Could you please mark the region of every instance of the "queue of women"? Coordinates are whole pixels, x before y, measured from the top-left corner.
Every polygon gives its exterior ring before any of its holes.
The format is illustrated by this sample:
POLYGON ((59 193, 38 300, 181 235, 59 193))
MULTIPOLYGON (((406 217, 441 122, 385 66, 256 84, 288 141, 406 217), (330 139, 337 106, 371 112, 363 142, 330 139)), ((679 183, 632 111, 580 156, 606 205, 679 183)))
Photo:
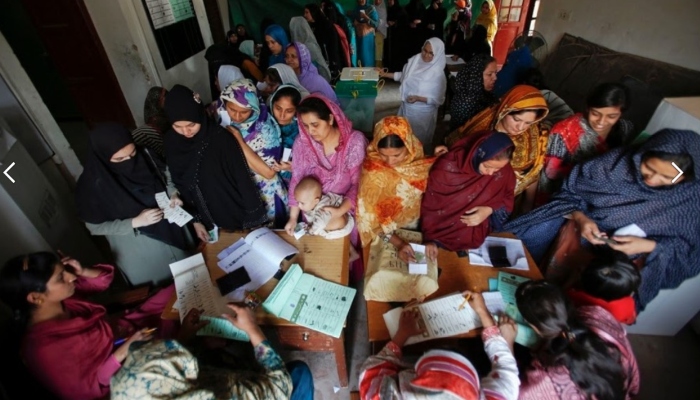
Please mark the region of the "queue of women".
MULTIPOLYGON (((700 137, 697 132, 668 129, 657 132, 640 145, 632 145, 629 125, 621 117, 631 102, 626 90, 619 84, 602 84, 591 91, 585 112, 557 121, 549 131, 542 123, 550 110, 539 89, 518 84, 500 98, 493 94, 495 62, 489 55, 475 56, 457 76, 454 117, 460 119, 442 145, 432 150, 437 111, 445 97, 444 42, 431 37, 399 73, 381 72, 402 83, 400 113, 378 121, 369 144, 363 133, 355 130, 320 77, 309 48, 299 41, 287 44, 275 27, 268 27, 269 39, 277 44, 262 89, 230 68, 217 76, 221 97, 207 108, 197 93, 182 85, 155 91, 166 96, 148 96, 146 107, 157 111, 162 137, 147 140, 114 123, 100 126, 90 133, 87 163, 76 189, 77 212, 92 234, 107 237, 118 268, 132 285, 153 284, 163 287, 143 305, 119 318, 110 318, 103 307, 85 300, 79 294, 107 289, 116 270, 107 264, 86 268, 74 259, 45 252, 17 256, 5 264, 0 276, 0 297, 15 313, 24 362, 43 385, 62 398, 131 398, 155 394, 180 398, 210 398, 223 392, 226 398, 313 398, 313 384, 308 367, 301 362, 285 364, 262 333, 250 309, 232 304, 226 318, 249 335, 258 366, 238 364, 233 370, 210 365, 199 359, 200 349, 221 346, 216 343, 195 343, 194 333, 208 322, 194 309, 177 327, 156 320, 172 293, 168 265, 194 253, 198 242, 214 241, 220 230, 237 231, 266 226, 293 232, 317 199, 299 195, 300 182, 312 178, 319 183, 322 195, 335 194, 340 201, 317 210, 334 218, 349 214, 356 222, 349 238, 357 253, 374 241, 391 242, 404 262, 415 259, 411 246, 393 232, 401 228, 421 231, 429 258, 435 259, 440 251, 463 251, 479 247, 491 232, 514 232, 542 268, 569 268, 581 276, 570 287, 543 281, 523 283, 515 293, 520 313, 542 339, 529 364, 519 366, 513 354, 517 325, 504 315, 495 323, 479 293, 465 292, 484 327, 482 337, 492 371, 478 371, 465 355, 445 350, 430 350, 411 368, 402 361, 402 346, 420 330, 412 313, 402 315, 398 332, 380 353, 364 363, 359 382, 363 399, 455 397, 469 399, 612 399, 633 398, 639 391, 639 371, 622 323, 629 323, 663 289, 672 289, 700 272, 699 221, 686 216, 700 212, 700 137), (194 216, 192 223, 181 228, 166 221, 154 195, 167 192, 171 207, 182 206, 194 216), (577 260, 558 255, 558 249, 573 244, 590 257, 577 260), (569 227, 576 234, 564 245, 561 235, 569 227), (291 149, 291 160, 283 159, 284 148, 291 149), (685 172, 679 179, 673 163, 685 172)), ((362 258, 351 264, 353 282, 363 279, 362 258)), ((320 14, 310 7, 310 18, 317 22, 320 14)))

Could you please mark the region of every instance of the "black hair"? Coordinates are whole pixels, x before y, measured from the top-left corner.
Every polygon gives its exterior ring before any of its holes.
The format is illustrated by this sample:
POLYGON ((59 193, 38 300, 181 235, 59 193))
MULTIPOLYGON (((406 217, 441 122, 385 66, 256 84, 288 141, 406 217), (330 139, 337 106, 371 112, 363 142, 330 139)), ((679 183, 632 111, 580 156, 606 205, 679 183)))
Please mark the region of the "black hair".
POLYGON ((680 183, 693 181, 695 178, 693 157, 686 153, 671 153, 653 150, 649 150, 642 154, 642 163, 646 162, 648 159, 655 158, 665 161, 674 163, 684 172, 682 176, 685 178, 680 183))
POLYGON ((535 112, 536 114, 536 120, 543 118, 547 111, 547 109, 541 108, 537 109, 526 109, 513 111, 507 114, 510 115, 519 115, 523 114, 527 112, 535 112))
POLYGON ((56 254, 49 252, 39 252, 30 254, 17 256, 7 261, 0 272, 0 299, 11 309, 18 328, 23 330, 27 323, 35 306, 26 299, 30 293, 35 292, 44 293, 47 288, 47 284, 54 272, 56 266, 60 260, 56 254))
POLYGON ((230 30, 227 32, 226 39, 228 41, 232 35, 237 35, 237 32, 234 30, 230 30))
POLYGON ((236 25, 236 31, 239 27, 243 27, 246 31, 247 34, 247 28, 244 24, 240 23, 236 25))
POLYGON ((628 296, 637 290, 641 282, 641 276, 638 270, 624 253, 613 250, 604 254, 599 254, 592 260, 582 272, 579 283, 581 290, 590 295, 608 301, 617 300, 628 296))
POLYGON ((534 355, 544 368, 560 365, 566 366, 573 382, 590 398, 601 400, 615 400, 624 398, 625 375, 620 362, 620 351, 614 346, 608 344, 586 326, 576 314, 568 299, 559 287, 545 281, 526 281, 518 287, 515 295, 518 309, 526 321, 537 329, 543 340, 543 346, 534 355))
POLYGON ((308 9, 314 21, 314 23, 319 23, 319 24, 326 20, 327 20, 319 5, 314 3, 309 3, 304 6, 305 9, 308 9))
POLYGON ((331 109, 326 105, 324 101, 319 98, 314 97, 310 97, 303 100, 299 105, 297 109, 297 114, 302 115, 312 113, 316 114, 318 118, 330 123, 332 114, 331 109))
POLYGON ((265 75, 270 78, 273 82, 277 84, 281 84, 283 83, 279 73, 276 68, 269 67, 266 71, 265 75))
POLYGON ((495 161, 508 159, 506 160, 512 160, 512 155, 513 157, 515 147, 514 146, 510 146, 490 158, 490 160, 495 160, 495 161))
POLYGON ((395 134, 388 134, 378 142, 377 147, 380 149, 398 149, 405 148, 405 144, 403 140, 399 136, 395 134))
POLYGON ((619 83, 610 82, 597 85, 588 95, 586 101, 586 105, 588 109, 592 108, 619 107, 622 112, 624 112, 630 107, 630 96, 629 89, 624 85, 619 83))
POLYGON ((521 83, 525 85, 533 86, 539 90, 543 90, 547 89, 547 85, 545 83, 545 79, 542 73, 539 68, 533 67, 525 71, 522 75, 521 83))
POLYGON ((301 101, 301 95, 298 89, 291 87, 284 87, 279 89, 275 92, 272 104, 273 105, 280 99, 285 97, 289 97, 291 99, 292 103, 295 107, 298 107, 301 101))

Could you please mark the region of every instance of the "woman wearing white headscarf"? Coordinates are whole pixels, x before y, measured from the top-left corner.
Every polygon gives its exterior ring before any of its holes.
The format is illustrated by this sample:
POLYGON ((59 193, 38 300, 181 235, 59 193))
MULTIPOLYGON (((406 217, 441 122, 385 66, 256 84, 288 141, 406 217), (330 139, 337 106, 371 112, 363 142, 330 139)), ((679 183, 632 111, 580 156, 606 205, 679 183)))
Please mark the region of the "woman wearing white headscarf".
POLYGON ((303 87, 293 69, 286 64, 278 63, 269 67, 265 75, 265 80, 257 85, 258 90, 265 96, 268 96, 275 92, 281 85, 291 85, 298 89, 301 95, 302 99, 310 94, 308 90, 303 87))
POLYGON ((239 44, 239 50, 244 54, 248 56, 252 59, 255 60, 255 44, 253 40, 246 40, 239 44))
POLYGON ((420 53, 410 58, 401 72, 380 72, 381 77, 390 78, 401 82, 400 93, 402 102, 398 114, 407 118, 415 134, 423 145, 426 154, 432 154, 433 149, 432 142, 437 120, 437 109, 445 101, 446 81, 444 69, 446 63, 444 49, 444 44, 439 38, 431 38, 425 42, 420 53))
MULTIPOLYGON (((238 67, 231 65, 222 65, 217 72, 217 77, 215 83, 216 88, 220 92, 231 83, 241 79, 245 79, 245 77, 238 67)), ((206 111, 209 116, 218 119, 218 110, 223 104, 222 99, 218 98, 214 100, 207 106, 206 111)))
POLYGON ((289 25, 292 42, 299 42, 304 44, 310 52, 313 64, 317 67, 319 73, 326 81, 331 82, 331 75, 330 70, 319 45, 308 22, 301 16, 297 17, 292 17, 289 25))

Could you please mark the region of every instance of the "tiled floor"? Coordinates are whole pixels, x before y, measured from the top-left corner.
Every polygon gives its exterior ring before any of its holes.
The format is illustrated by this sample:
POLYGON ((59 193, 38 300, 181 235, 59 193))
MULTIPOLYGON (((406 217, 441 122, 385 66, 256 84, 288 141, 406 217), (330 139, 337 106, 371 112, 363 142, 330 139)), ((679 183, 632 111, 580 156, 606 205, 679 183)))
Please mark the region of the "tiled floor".
MULTIPOLYGON (((641 393, 637 400, 682 399, 700 399, 700 336, 689 327, 685 327, 676 337, 667 337, 636 335, 629 336, 639 364, 641 376, 641 393)), ((339 384, 333 353, 288 352, 283 354, 286 360, 299 359, 304 360, 311 367, 316 388, 315 400, 339 399, 344 400, 350 399, 350 391, 357 390, 359 367, 369 354, 369 345, 367 340, 366 309, 361 289, 357 293, 355 303, 348 318, 346 332, 346 350, 349 367, 349 388, 338 388, 339 384)), ((395 114, 400 104, 399 99, 398 84, 388 81, 377 98, 375 109, 375 123, 384 116, 395 114)))

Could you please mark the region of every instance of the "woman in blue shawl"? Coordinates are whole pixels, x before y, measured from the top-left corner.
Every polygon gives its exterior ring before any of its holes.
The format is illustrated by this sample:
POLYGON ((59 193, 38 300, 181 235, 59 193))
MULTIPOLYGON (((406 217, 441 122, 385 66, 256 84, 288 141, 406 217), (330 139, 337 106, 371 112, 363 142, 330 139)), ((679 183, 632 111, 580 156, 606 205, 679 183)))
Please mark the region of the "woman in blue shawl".
POLYGON ((223 105, 219 110, 222 126, 236 128, 231 130, 239 141, 254 180, 267 207, 267 214, 270 222, 276 227, 280 224, 285 225, 287 218, 287 191, 280 176, 270 167, 281 159, 283 149, 280 130, 265 104, 260 104, 256 89, 250 80, 242 79, 233 82, 222 91, 221 98, 223 105))
POLYGON ((263 70, 270 66, 279 63, 284 63, 285 54, 285 50, 289 43, 289 39, 287 34, 283 28, 280 25, 274 24, 265 29, 264 36, 264 41, 270 51, 270 57, 269 55, 268 65, 263 66, 263 70))
POLYGON ((364 67, 373 67, 375 64, 375 30, 379 23, 379 16, 374 6, 370 5, 367 0, 357 0, 358 4, 353 13, 354 23, 357 34, 357 46, 359 63, 364 67))
POLYGON ((565 182, 560 193, 549 203, 505 225, 504 230, 511 231, 522 240, 536 261, 542 260, 568 215, 576 223, 580 236, 588 242, 585 246, 606 244, 599 238, 611 237, 615 242, 609 246, 630 256, 644 261, 641 285, 636 295, 637 305, 641 310, 663 289, 675 288, 685 280, 700 273, 700 217, 700 135, 692 131, 665 129, 652 136, 638 148, 627 149, 619 148, 575 167, 565 182), (677 172, 672 162, 685 172, 676 180, 677 172))

